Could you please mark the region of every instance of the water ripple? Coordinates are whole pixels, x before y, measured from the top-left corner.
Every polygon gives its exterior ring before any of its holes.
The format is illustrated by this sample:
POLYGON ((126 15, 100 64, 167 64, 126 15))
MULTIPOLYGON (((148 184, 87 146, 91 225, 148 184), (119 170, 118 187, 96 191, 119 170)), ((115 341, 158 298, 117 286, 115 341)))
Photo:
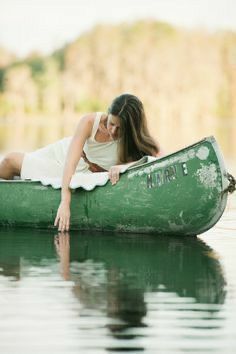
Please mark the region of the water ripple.
POLYGON ((75 234, 54 237, 51 233, 35 232, 24 230, 0 230, 0 352, 6 354, 55 354, 93 353, 97 354, 111 352, 133 353, 144 352, 149 354, 164 353, 235 353, 236 349, 236 256, 236 208, 230 208, 217 225, 199 238, 170 238, 134 235, 126 236, 75 234))

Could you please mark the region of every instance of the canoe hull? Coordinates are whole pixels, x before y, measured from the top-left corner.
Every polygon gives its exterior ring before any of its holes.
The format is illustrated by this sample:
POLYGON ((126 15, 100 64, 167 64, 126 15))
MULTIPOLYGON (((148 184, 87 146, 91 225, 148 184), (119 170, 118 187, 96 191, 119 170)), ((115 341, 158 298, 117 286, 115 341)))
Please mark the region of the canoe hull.
MULTIPOLYGON (((71 230, 92 230, 141 233, 150 233, 176 235, 194 235, 202 233, 212 227, 219 219, 224 211, 227 200, 227 193, 223 192, 228 184, 223 159, 214 137, 209 137, 191 146, 156 161, 132 168, 122 175, 118 184, 113 186, 108 182, 106 186, 96 188, 89 192, 79 189, 73 191, 71 207, 71 230)), ((60 191, 48 186, 44 186, 37 182, 23 181, 5 181, 0 183, 0 224, 5 225, 44 228, 53 228, 53 224, 60 200, 60 191)))

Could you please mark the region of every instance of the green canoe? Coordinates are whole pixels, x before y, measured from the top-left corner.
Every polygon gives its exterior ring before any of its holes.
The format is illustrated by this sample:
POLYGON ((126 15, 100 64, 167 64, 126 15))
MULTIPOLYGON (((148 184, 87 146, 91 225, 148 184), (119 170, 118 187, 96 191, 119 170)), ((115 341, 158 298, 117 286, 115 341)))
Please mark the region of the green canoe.
MULTIPOLYGON (((223 159, 214 137, 208 137, 195 144, 157 160, 128 169, 121 177, 119 182, 113 187, 109 181, 105 186, 97 187, 91 191, 86 191, 80 188, 73 191, 71 209, 71 230, 93 230, 140 233, 152 233, 166 235, 196 235, 202 233, 210 228, 218 221, 225 209, 228 191, 233 191, 235 187, 235 179, 226 172, 223 159)), ((9 226, 43 228, 52 228, 60 199, 60 190, 45 186, 38 182, 18 180, 9 181, 0 180, 0 225, 9 226)))

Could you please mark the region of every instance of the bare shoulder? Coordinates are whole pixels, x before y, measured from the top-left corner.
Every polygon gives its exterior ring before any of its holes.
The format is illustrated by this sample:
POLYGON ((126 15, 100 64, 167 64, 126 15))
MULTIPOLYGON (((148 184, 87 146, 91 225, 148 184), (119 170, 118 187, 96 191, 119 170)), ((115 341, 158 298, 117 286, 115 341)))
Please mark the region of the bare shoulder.
POLYGON ((85 115, 80 118, 75 132, 75 136, 80 137, 82 136, 88 138, 91 134, 94 122, 96 115, 96 113, 90 113, 85 115))
MULTIPOLYGON (((96 120, 97 113, 88 113, 80 118, 78 125, 77 130, 82 130, 86 132, 87 136, 89 136, 91 135, 94 124, 95 118, 96 120)), ((100 120, 99 125, 99 127, 103 127, 107 119, 107 114, 103 113, 100 120)))
POLYGON ((84 115, 81 117, 79 122, 80 122, 87 125, 91 125, 93 126, 96 115, 96 113, 89 113, 85 115, 84 115))

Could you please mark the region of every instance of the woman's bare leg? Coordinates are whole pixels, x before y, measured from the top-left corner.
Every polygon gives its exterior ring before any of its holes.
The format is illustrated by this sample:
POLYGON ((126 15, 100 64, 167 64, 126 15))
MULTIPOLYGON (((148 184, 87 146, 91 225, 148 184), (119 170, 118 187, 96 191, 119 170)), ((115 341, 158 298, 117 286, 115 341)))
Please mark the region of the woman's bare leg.
POLYGON ((0 178, 7 179, 13 179, 14 176, 20 176, 22 164, 24 156, 24 153, 14 152, 7 154, 4 158, 0 163, 0 178))

